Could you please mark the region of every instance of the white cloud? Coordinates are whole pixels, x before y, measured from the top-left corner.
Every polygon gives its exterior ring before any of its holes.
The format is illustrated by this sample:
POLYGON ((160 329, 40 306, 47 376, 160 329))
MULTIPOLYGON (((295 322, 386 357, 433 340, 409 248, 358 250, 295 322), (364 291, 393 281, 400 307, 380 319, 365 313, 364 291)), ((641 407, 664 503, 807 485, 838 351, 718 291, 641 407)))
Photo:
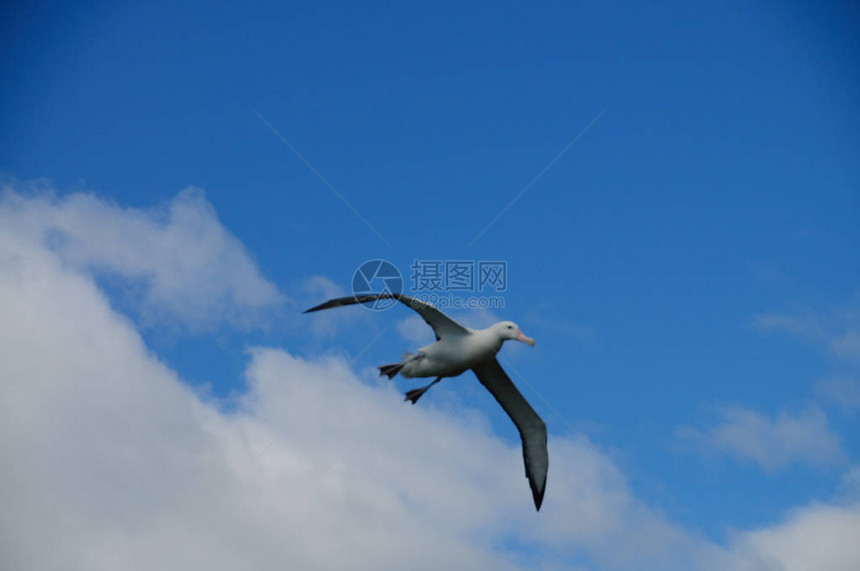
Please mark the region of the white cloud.
POLYGON ((782 468, 792 463, 808 463, 816 465, 827 465, 839 462, 843 457, 839 439, 829 428, 826 415, 820 410, 814 407, 794 415, 783 412, 772 418, 756 411, 739 407, 723 409, 721 423, 704 432, 690 427, 680 427, 677 432, 681 438, 701 445, 700 450, 727 454, 740 459, 754 461, 764 469, 770 471, 782 468))
POLYGON ((848 469, 840 478, 840 492, 850 498, 860 499, 860 465, 855 465, 848 469))
POLYGON ((754 318, 754 324, 760 329, 764 331, 783 331, 802 336, 813 338, 818 338, 826 335, 826 329, 820 322, 820 317, 812 315, 802 316, 787 315, 775 313, 759 315, 754 318))
POLYGON ((816 382, 815 387, 816 394, 849 410, 856 409, 860 409, 860 379, 848 377, 834 377, 823 379, 816 382))
POLYGON ((829 346, 832 352, 837 355, 846 358, 860 360, 860 330, 853 329, 844 332, 834 338, 829 342, 829 346))
MULTIPOLYGON (((620 469, 579 442, 550 434, 551 467, 544 508, 534 512, 513 427, 507 440, 494 436, 474 410, 405 406, 394 386, 363 383, 342 358, 304 358, 280 349, 257 348, 250 351, 246 391, 234 412, 225 412, 199 397, 149 351, 131 322, 112 310, 91 276, 66 260, 69 254, 33 239, 20 224, 0 225, 0 380, 0 466, 0 567, 11 569, 237 569, 283 567, 302 569, 457 569, 566 566, 569 557, 592 568, 650 569, 731 568, 765 569, 771 563, 800 561, 818 570, 860 560, 852 543, 839 554, 827 549, 834 533, 841 540, 856 538, 858 511, 855 506, 814 506, 802 509, 776 526, 738 535, 729 548, 718 547, 673 524, 634 496, 620 469), (297 417, 302 416, 257 460, 257 455, 297 417), (333 379, 335 383, 310 409, 306 408, 333 379), (525 553, 505 546, 526 545, 525 553)), ((169 267, 173 254, 162 252, 169 267)))
POLYGON ((809 341, 821 343, 835 356, 853 361, 860 361, 860 296, 857 296, 847 305, 833 308, 825 312, 816 312, 808 311, 798 314, 769 313, 754 317, 754 324, 763 331, 783 331, 797 335, 809 341))
POLYGON ((306 279, 303 284, 305 292, 316 297, 320 302, 333 298, 347 296, 346 292, 337 284, 324 276, 317 275, 306 279))
POLYGON ((40 244, 47 244, 65 264, 128 280, 130 289, 137 291, 145 319, 152 320, 165 313, 193 328, 207 328, 223 320, 244 327, 260 323, 261 316, 284 300, 277 288, 263 277, 241 242, 222 226, 213 208, 200 189, 189 188, 179 193, 163 208, 148 210, 121 207, 91 194, 75 193, 58 199, 48 188, 6 183, 0 192, 0 224, 14 229, 19 237, 40 244))
MULTIPOLYGON (((359 383, 342 361, 326 359, 311 363, 276 350, 255 350, 248 373, 251 390, 238 414, 225 414, 200 401, 170 370, 149 355, 130 323, 112 312, 89 278, 63 267, 49 252, 4 234, 0 238, 0 392, 0 445, 3 457, 16 459, 0 466, 4 503, 2 514, 4 568, 77 569, 168 568, 260 568, 288 562, 297 568, 389 568, 442 566, 445 561, 459 561, 462 568, 496 566, 496 555, 472 537, 461 539, 426 513, 462 529, 473 521, 462 495, 477 481, 446 489, 447 462, 429 465, 426 460, 448 455, 461 428, 446 424, 429 428, 427 419, 409 432, 399 422, 409 411, 392 392, 387 400, 359 383), (258 461, 254 457, 334 374, 345 377, 335 390, 258 461), (427 503, 421 497, 435 493, 448 501, 427 503), (417 503, 404 506, 403 494, 417 503)), ((482 458, 454 446, 454 458, 476 471, 482 458)), ((491 461, 508 455, 506 446, 484 435, 491 461)))
POLYGON ((415 344, 417 348, 433 342, 435 338, 432 328, 418 315, 413 315, 398 322, 396 326, 399 334, 405 339, 415 344))
POLYGON ((501 568, 540 561, 520 561, 503 547, 509 541, 535 545, 550 558, 579 552, 607 567, 680 566, 699 556, 699 542, 638 502, 615 467, 580 444, 560 438, 551 439, 552 469, 543 511, 534 513, 517 440, 503 441, 488 432, 487 423, 468 410, 451 413, 426 407, 406 407, 394 386, 363 384, 341 358, 304 359, 277 349, 253 349, 247 373, 248 390, 236 411, 229 414, 200 399, 168 368, 151 355, 129 321, 112 311, 90 276, 63 263, 55 252, 4 227, 0 234, 0 456, 14 461, 0 463, 4 508, 0 514, 4 568, 77 569, 196 568, 221 569, 270 567, 288 562, 297 568, 501 568), (255 456, 334 379, 338 382, 256 462, 255 456))
MULTIPOLYGON (((358 322, 369 323, 372 312, 362 307, 350 307, 335 311, 323 311, 315 314, 311 318, 302 320, 302 326, 310 328, 311 332, 315 337, 330 338, 343 328, 344 324, 358 322)), ((317 275, 304 280, 302 286, 303 294, 300 299, 299 308, 303 311, 330 299, 348 295, 346 291, 327 277, 317 275)))
POLYGON ((860 562, 860 503, 845 506, 813 505, 796 510, 782 523, 769 528, 746 533, 738 538, 737 550, 747 556, 744 568, 753 563, 757 569, 771 569, 783 571, 845 571, 857 569, 860 562))

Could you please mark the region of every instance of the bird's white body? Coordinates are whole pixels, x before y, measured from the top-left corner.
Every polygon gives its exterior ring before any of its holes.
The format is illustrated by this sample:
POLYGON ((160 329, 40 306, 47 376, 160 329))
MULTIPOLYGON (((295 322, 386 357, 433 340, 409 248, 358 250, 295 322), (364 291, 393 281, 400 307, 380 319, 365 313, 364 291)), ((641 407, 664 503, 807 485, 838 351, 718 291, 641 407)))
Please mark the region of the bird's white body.
POLYGON ((458 335, 447 335, 439 340, 418 350, 417 354, 408 357, 399 373, 405 378, 433 377, 454 377, 493 358, 502 347, 503 341, 490 328, 485 330, 476 330, 468 329, 465 333, 458 335))

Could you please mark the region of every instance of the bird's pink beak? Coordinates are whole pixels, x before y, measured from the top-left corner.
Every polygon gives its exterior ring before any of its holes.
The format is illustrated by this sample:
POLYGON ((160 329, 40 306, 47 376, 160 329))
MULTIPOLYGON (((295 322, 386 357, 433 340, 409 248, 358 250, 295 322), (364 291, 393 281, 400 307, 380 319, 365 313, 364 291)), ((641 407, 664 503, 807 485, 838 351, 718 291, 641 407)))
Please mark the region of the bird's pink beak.
POLYGON ((535 346, 535 340, 523 334, 521 330, 518 330, 515 335, 515 339, 531 346, 535 346))

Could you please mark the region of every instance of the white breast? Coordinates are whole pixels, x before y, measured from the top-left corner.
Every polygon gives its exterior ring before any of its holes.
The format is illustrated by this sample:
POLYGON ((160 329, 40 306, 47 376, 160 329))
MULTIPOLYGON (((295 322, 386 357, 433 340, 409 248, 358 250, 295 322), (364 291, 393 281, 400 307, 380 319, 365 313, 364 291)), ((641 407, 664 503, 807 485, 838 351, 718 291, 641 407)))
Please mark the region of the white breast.
POLYGON ((490 338, 485 332, 471 331, 467 335, 457 336, 448 336, 419 350, 423 358, 407 364, 401 373, 408 377, 455 376, 484 362, 493 357, 501 349, 502 342, 494 337, 490 338))

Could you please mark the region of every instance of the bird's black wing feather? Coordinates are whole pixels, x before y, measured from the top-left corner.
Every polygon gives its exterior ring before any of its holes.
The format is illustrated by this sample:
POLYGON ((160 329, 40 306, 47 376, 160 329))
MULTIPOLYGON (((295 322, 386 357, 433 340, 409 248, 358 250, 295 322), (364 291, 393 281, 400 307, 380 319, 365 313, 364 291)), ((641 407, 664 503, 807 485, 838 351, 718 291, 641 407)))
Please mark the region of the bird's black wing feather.
POLYGON ((484 385, 500 404, 518 428, 522 441, 526 475, 532 491, 535 505, 538 511, 542 503, 545 489, 548 466, 547 433, 545 424, 517 389, 495 358, 473 369, 479 381, 484 385))
POLYGON ((303 313, 308 313, 333 308, 376 301, 382 299, 394 299, 404 304, 419 313, 426 323, 432 327, 438 340, 445 335, 459 335, 468 333, 467 329, 437 309, 431 304, 403 294, 386 293, 367 294, 335 298, 307 310, 303 313))

